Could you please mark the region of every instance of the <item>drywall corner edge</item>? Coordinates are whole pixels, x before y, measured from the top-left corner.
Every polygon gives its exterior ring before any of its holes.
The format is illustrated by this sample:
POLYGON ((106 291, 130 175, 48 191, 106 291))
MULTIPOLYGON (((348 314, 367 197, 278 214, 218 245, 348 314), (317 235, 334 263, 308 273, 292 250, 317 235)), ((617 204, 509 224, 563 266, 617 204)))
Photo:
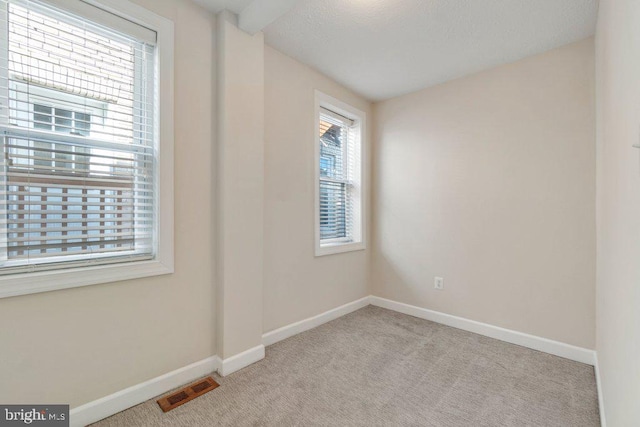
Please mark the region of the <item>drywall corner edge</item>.
POLYGON ((602 382, 602 378, 601 376, 597 351, 594 357, 595 362, 594 367, 598 398, 598 402, 600 419, 601 427, 606 427, 606 422, 604 400, 602 382))

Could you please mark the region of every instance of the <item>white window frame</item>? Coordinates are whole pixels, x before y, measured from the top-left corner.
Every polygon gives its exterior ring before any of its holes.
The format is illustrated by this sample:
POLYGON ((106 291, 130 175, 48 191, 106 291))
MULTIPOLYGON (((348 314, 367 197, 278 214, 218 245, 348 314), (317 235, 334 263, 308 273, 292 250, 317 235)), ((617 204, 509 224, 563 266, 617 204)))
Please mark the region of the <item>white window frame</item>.
POLYGON ((314 151, 315 227, 315 257, 341 253, 364 250, 366 249, 367 219, 366 215, 367 197, 366 163, 367 156, 366 113, 338 99, 316 90, 315 95, 315 118, 313 131, 314 151), (333 239, 321 241, 320 236, 320 138, 318 131, 320 124, 320 117, 321 109, 329 110, 353 121, 355 126, 359 127, 359 139, 360 163, 356 169, 359 180, 359 196, 355 202, 353 225, 353 239, 346 242, 342 239, 333 239))
MULTIPOLYGON (((0 298, 99 284, 174 273, 174 172, 173 168, 174 154, 174 26, 173 22, 127 0, 86 0, 75 2, 64 0, 43 0, 43 2, 74 13, 86 14, 91 12, 89 4, 109 13, 97 11, 96 16, 103 17, 102 22, 112 14, 157 32, 156 51, 156 81, 157 105, 155 114, 156 156, 156 237, 157 243, 155 257, 151 260, 128 262, 107 265, 87 266, 56 270, 0 276, 0 298)), ((118 30, 118 19, 104 24, 118 30)))

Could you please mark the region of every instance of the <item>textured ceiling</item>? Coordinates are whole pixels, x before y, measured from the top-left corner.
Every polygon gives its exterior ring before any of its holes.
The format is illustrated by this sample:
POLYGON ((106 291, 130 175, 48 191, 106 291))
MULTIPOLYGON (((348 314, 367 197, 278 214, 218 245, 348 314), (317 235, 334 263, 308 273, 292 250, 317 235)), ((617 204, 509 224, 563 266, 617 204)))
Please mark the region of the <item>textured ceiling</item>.
POLYGON ((597 13, 597 0, 300 0, 290 11, 265 29, 266 42, 277 49, 311 66, 371 100, 380 100, 407 93, 502 64, 586 38, 594 33, 597 13))
POLYGON ((210 10, 214 12, 218 12, 224 9, 226 9, 235 13, 238 14, 248 6, 253 0, 194 0, 195 2, 200 4, 204 6, 210 10))

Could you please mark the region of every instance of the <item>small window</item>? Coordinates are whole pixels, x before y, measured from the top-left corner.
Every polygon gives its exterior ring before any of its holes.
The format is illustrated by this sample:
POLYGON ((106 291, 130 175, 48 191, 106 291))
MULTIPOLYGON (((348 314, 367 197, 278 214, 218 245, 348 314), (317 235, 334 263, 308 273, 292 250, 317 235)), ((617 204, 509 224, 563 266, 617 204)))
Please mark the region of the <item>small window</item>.
POLYGON ((365 118, 363 113, 323 94, 317 93, 316 164, 317 187, 316 194, 316 255, 324 255, 364 248, 362 204, 363 194, 362 165, 362 145, 363 125, 365 118))
POLYGON ((47 106, 33 103, 33 129, 46 130, 80 136, 89 136, 91 125, 91 114, 83 112, 69 110, 64 108, 57 108, 53 106, 47 106))

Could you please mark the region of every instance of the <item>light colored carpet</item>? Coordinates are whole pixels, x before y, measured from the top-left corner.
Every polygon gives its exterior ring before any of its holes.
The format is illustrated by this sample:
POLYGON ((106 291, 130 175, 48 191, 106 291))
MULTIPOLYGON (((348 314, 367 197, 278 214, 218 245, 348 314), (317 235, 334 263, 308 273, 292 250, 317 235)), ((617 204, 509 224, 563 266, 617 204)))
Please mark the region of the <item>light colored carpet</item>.
POLYGON ((597 395, 593 367, 380 308, 370 306, 317 328, 268 347, 265 360, 224 378, 214 376, 222 386, 164 415, 155 401, 149 401, 95 424, 100 427, 115 426, 450 426, 599 426, 597 395))

